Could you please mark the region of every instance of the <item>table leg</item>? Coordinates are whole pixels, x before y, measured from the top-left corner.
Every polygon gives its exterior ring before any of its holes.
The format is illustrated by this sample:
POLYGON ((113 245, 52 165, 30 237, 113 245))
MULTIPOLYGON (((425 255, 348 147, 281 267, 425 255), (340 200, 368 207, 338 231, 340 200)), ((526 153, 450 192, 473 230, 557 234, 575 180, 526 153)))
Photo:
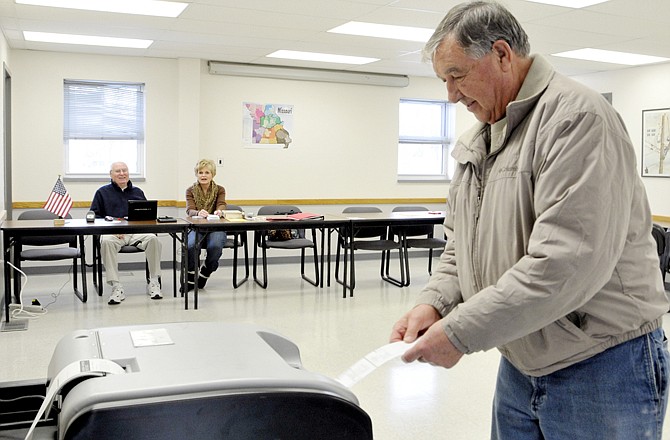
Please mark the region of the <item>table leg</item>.
MULTIPOLYGON (((195 247, 195 253, 194 278, 194 310, 198 310, 198 293, 199 289, 198 285, 199 271, 200 261, 201 243, 204 241, 208 234, 204 232, 201 236, 198 231, 195 231, 194 243, 195 247)), ((187 288, 188 291, 188 285, 187 288)))
POLYGON ((11 248, 10 241, 7 235, 7 233, 3 233, 3 243, 4 265, 4 273, 5 303, 5 321, 9 323, 9 305, 11 302, 11 293, 10 268, 9 263, 11 260, 11 248))
POLYGON ((320 228, 321 236, 321 248, 320 271, 320 283, 319 287, 323 288, 324 284, 324 267, 325 241, 326 227, 322 227, 320 228))

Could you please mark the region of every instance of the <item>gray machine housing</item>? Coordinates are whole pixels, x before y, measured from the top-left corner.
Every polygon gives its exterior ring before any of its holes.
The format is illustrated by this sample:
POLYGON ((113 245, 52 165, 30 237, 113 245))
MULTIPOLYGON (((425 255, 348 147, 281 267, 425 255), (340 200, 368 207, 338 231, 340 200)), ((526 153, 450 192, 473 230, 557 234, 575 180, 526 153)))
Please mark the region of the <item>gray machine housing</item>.
POLYGON ((305 370, 302 366, 298 346, 274 331, 251 325, 210 322, 189 322, 150 325, 115 327, 76 331, 64 337, 57 345, 48 370, 50 381, 72 362, 93 359, 109 359, 124 368, 125 373, 86 378, 62 388, 57 399, 58 439, 200 439, 255 439, 328 440, 333 439, 372 440, 371 418, 360 408, 354 394, 334 379, 305 370), (147 345, 138 344, 132 336, 156 331, 168 336, 167 340, 147 345))

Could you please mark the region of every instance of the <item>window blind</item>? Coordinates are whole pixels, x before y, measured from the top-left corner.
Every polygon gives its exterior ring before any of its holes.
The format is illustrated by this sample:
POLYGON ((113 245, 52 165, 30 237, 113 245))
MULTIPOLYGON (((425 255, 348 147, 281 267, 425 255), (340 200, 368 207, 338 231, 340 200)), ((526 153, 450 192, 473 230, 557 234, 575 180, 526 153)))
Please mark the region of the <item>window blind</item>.
POLYGON ((144 85, 139 83, 118 83, 64 80, 64 139, 82 139, 133 140, 144 141, 144 85))

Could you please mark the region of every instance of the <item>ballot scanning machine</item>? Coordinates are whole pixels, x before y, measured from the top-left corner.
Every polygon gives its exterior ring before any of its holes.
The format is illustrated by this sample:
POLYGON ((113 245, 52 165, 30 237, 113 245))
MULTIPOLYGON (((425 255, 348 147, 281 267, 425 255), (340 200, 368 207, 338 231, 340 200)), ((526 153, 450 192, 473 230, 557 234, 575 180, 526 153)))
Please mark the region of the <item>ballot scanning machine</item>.
MULTIPOLYGON (((44 438, 63 440, 94 439, 98 440, 117 439, 215 439, 368 440, 373 438, 370 418, 360 407, 354 394, 336 380, 303 369, 298 346, 274 331, 252 325, 211 322, 189 322, 164 324, 115 327, 76 331, 64 337, 57 345, 48 370, 47 397, 42 405, 56 424, 44 438)), ((44 434, 43 427, 30 435, 35 439, 44 434)))

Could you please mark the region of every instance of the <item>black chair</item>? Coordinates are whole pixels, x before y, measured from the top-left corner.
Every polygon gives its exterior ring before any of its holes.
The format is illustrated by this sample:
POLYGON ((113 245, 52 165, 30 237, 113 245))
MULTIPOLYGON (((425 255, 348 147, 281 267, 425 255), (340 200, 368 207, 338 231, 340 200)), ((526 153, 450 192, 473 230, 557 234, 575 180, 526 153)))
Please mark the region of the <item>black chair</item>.
MULTIPOLYGON (((338 283, 344 284, 339 274, 340 254, 342 252, 345 269, 348 256, 350 254, 351 273, 350 288, 354 290, 356 281, 355 274, 354 254, 356 250, 382 251, 381 260, 380 275, 383 280, 401 288, 406 285, 406 276, 405 271, 406 265, 404 251, 401 241, 395 241, 389 237, 387 226, 353 226, 351 231, 344 229, 339 230, 335 267, 335 278, 338 283), (391 250, 398 250, 401 276, 400 280, 390 276, 389 270, 390 260, 390 254, 391 250), (353 242, 350 241, 353 236, 353 242)), ((343 213, 382 213, 380 208, 368 206, 355 206, 343 209, 343 213)))
POLYGON ((654 223, 652 226, 652 235, 656 243, 657 247, 657 252, 659 259, 659 265, 662 276, 665 282, 665 274, 667 270, 667 255, 666 248, 668 247, 668 243, 666 241, 666 233, 665 229, 661 226, 654 223))
MULTIPOLYGON (((444 250, 446 243, 445 239, 434 237, 434 225, 420 225, 394 226, 390 228, 390 235, 398 238, 402 242, 404 250, 406 267, 406 285, 410 285, 409 249, 413 248, 428 249, 429 254, 428 263, 428 273, 432 276, 432 268, 433 250, 436 249, 444 250)), ((396 212, 405 212, 428 211, 427 207, 417 206, 398 206, 391 211, 396 212)))
MULTIPOLYGON (((255 282, 263 288, 267 288, 267 257, 266 253, 267 249, 280 249, 291 250, 300 249, 301 253, 301 277, 306 281, 315 286, 319 285, 320 276, 318 266, 318 255, 316 235, 316 228, 310 228, 312 236, 312 240, 305 238, 305 229, 295 229, 297 237, 284 240, 277 240, 272 238, 267 230, 263 231, 256 231, 254 235, 253 274, 255 282), (305 274, 305 263, 306 249, 313 249, 315 275, 314 279, 308 278, 305 274), (257 250, 260 248, 262 252, 263 277, 260 281, 257 276, 257 250)), ((301 211, 298 207, 290 205, 268 205, 260 208, 257 214, 261 216, 280 215, 300 213, 301 211)))
MULTIPOLYGON (((72 275, 73 289, 76 296, 83 302, 87 302, 87 289, 84 241, 84 236, 58 235, 54 236, 26 236, 17 241, 14 247, 14 264, 17 268, 21 269, 21 261, 49 261, 72 260, 72 275), (82 291, 78 290, 78 265, 81 265, 82 291), (23 246, 30 246, 30 249, 24 249, 23 246)), ((37 209, 23 212, 19 215, 18 220, 52 220, 60 217, 44 209, 37 209)), ((20 302, 20 277, 16 276, 14 280, 15 299, 20 302)), ((69 213, 65 219, 71 219, 69 213)))
MULTIPOLYGON (((233 231, 227 233, 227 239, 224 248, 231 249, 234 251, 233 258, 233 287, 237 288, 246 282, 249 277, 249 265, 248 246, 247 231, 233 231), (242 246, 244 250, 245 268, 245 276, 239 283, 238 280, 237 272, 238 256, 238 249, 242 246)), ((226 210, 236 210, 244 212, 240 206, 228 204, 226 210)))

